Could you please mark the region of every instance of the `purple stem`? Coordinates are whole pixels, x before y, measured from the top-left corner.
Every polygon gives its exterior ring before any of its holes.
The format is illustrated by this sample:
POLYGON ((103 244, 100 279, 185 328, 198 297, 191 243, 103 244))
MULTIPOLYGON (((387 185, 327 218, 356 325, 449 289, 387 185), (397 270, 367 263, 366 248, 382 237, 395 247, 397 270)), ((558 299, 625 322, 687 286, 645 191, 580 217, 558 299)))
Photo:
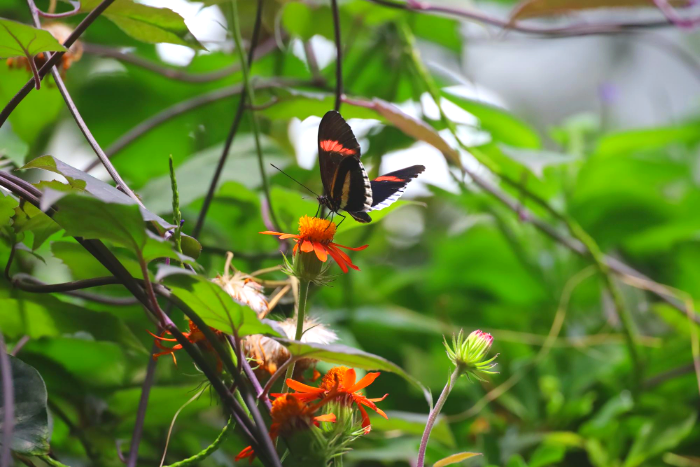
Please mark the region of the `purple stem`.
POLYGON ((683 18, 679 16, 673 6, 669 4, 667 0, 653 0, 657 7, 669 21, 678 27, 684 29, 694 29, 700 22, 700 18, 683 18))
POLYGON ((3 415, 2 452, 0 459, 0 467, 9 467, 11 464, 11 451, 14 423, 14 390, 12 378, 12 372, 10 359, 7 353, 5 343, 1 332, 0 334, 0 373, 2 377, 3 401, 4 414, 3 415))
POLYGON ((24 345, 29 342, 30 338, 28 335, 23 335, 15 345, 12 350, 11 355, 16 357, 19 352, 20 352, 24 345))
POLYGON ((54 18, 52 19, 69 17, 79 13, 81 8, 81 1, 69 1, 73 6, 73 10, 61 13, 48 13, 41 10, 37 8, 37 13, 41 16, 47 18, 54 18))
POLYGON ((138 451, 143 431, 143 427, 151 388, 154 382, 155 370, 158 361, 151 356, 158 351, 157 347, 154 344, 149 355, 149 360, 146 375, 142 386, 142 390, 138 407, 136 420, 130 445, 128 459, 126 463, 128 467, 135 467, 138 459, 138 451))
MULTIPOLYGON (((254 389, 256 393, 256 397, 262 400, 266 407, 269 413, 271 409, 271 404, 268 397, 261 397, 263 394, 263 389, 260 383, 255 374, 252 370, 248 361, 241 349, 242 356, 240 359, 240 365, 254 389)), ((235 340, 232 335, 227 335, 229 342, 235 350, 235 340)))
POLYGON ((424 467, 425 455, 429 438, 433 427, 442 408, 448 396, 461 373, 460 368, 455 368, 448 382, 445 386, 434 407, 430 413, 428 419, 424 432, 422 436, 417 460, 416 467, 424 467))
POLYGON ((333 12, 334 34, 337 57, 336 58, 336 77, 335 100, 335 111, 339 113, 341 105, 343 89, 342 64, 342 47, 341 40, 340 21, 337 0, 331 0, 332 12, 333 12))

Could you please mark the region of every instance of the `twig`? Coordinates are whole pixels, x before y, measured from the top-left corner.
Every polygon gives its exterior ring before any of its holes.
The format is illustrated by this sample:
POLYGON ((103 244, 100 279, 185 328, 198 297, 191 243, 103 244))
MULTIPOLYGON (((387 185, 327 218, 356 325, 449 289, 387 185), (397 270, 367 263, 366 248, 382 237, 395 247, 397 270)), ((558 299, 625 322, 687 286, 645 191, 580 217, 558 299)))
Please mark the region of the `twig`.
POLYGON ((652 0, 657 7, 667 19, 670 22, 680 28, 685 29, 694 29, 700 22, 700 18, 692 19, 683 18, 679 16, 674 8, 667 0, 652 0))
POLYGON ((338 9, 337 0, 331 0, 332 12, 333 12, 334 30, 335 43, 337 56, 336 57, 336 76, 335 99, 335 111, 339 113, 341 105, 343 89, 342 68, 342 50, 339 11, 338 9))
MULTIPOLYGON (((236 85, 215 90, 178 103, 145 120, 130 130, 114 142, 105 152, 108 158, 112 158, 116 154, 149 131, 166 122, 178 116, 203 106, 228 98, 239 95, 244 88, 240 83, 236 85)), ((258 89, 303 85, 313 85, 308 80, 290 79, 272 79, 259 81, 254 86, 258 89)), ((100 160, 96 159, 83 170, 87 172, 99 166, 100 160)))
POLYGON ((10 254, 4 270, 4 274, 6 279, 10 282, 12 281, 12 278, 10 274, 11 267, 13 262, 16 251, 16 247, 17 243, 15 238, 12 244, 10 251, 10 254))
POLYGON ((81 8, 81 1, 72 1, 73 5, 73 9, 72 10, 60 13, 54 13, 56 0, 52 0, 50 5, 49 12, 45 12, 37 8, 37 13, 41 16, 47 18, 55 19, 68 17, 73 16, 79 13, 81 8))
POLYGON ((133 297, 112 297, 80 291, 86 288, 114 284, 121 285, 122 283, 114 277, 102 277, 56 284, 46 284, 27 274, 22 273, 18 273, 11 277, 11 284, 21 290, 33 293, 60 293, 95 302, 109 305, 122 306, 129 306, 139 302, 133 297))
POLYGON ((227 423, 212 444, 197 454, 181 461, 171 464, 165 467, 184 467, 192 465, 197 465, 218 449, 221 443, 230 429, 235 426, 234 418, 230 417, 227 423))
POLYGON ((290 358, 283 364, 273 373, 263 389, 262 393, 259 395, 259 399, 267 399, 270 391, 273 385, 286 370, 297 360, 294 356, 290 355, 290 358))
POLYGON ((0 467, 9 467, 11 464, 11 451, 15 419, 14 412, 15 406, 14 389, 12 375, 12 369, 10 360, 2 333, 0 331, 0 373, 2 377, 3 403, 2 449, 0 459, 0 467))
MULTIPOLYGON (((247 59, 245 59, 245 55, 242 50, 242 41, 239 40, 240 36, 240 30, 238 27, 238 22, 236 4, 237 0, 232 0, 232 13, 233 33, 237 48, 241 58, 240 62, 244 77, 244 83, 241 90, 237 108, 234 117, 233 121, 226 139, 222 153, 218 161, 215 171, 194 228, 192 232, 193 237, 198 237, 203 227, 207 213, 214 196, 234 139, 241 121, 245 110, 246 92, 249 84, 248 77, 248 68, 252 62, 252 58, 259 38, 259 34, 262 20, 263 0, 257 0, 257 5, 256 14, 252 37, 247 59)), ((250 104, 255 104, 251 99, 250 104)))
POLYGON ((26 344, 30 341, 30 337, 27 335, 23 335, 18 341, 13 348, 11 355, 16 357, 17 355, 26 344))
POLYGON ((138 452, 141 439, 143 433, 143 429, 151 388, 154 382, 157 360, 151 356, 158 351, 154 343, 149 354, 149 360, 147 365, 146 374, 142 385, 135 423, 129 450, 128 458, 126 463, 128 467, 135 467, 138 459, 138 452))
POLYGON ((430 412, 421 440, 416 465, 416 467, 424 467, 425 454, 432 429, 450 393, 461 373, 461 368, 457 366, 451 375, 448 381, 444 387, 435 405, 430 412))
MULTIPOLYGON (((80 114, 67 89, 58 69, 52 67, 51 71, 56 85, 64 99, 65 102, 82 133, 118 187, 135 201, 139 206, 144 207, 140 200, 126 184, 118 173, 116 169, 111 163, 97 142, 80 114)), ((33 0, 27 0, 32 14, 34 24, 37 28, 41 27, 38 10, 33 0)))
POLYGON ((304 51, 312 78, 316 81, 320 81, 324 79, 320 71, 318 63, 314 49, 312 44, 310 40, 308 40, 303 42, 304 51))
MULTIPOLYGON (((93 44, 83 43, 84 52, 99 56, 113 58, 148 70, 170 79, 191 83, 202 83, 214 81, 227 77, 240 71, 240 64, 236 63, 215 71, 200 73, 192 73, 177 69, 166 67, 143 58, 137 55, 123 52, 118 49, 98 44, 93 44)), ((253 60, 258 59, 274 51, 277 47, 277 43, 274 38, 270 38, 257 47, 253 56, 253 60)))
MULTIPOLYGON (((67 50, 107 7, 112 4, 115 0, 103 0, 100 4, 85 17, 63 44, 67 50)), ((31 92, 34 87, 34 80, 33 78, 28 81, 8 103, 0 113, 0 127, 2 127, 12 112, 27 95, 31 92)), ((51 55, 47 61, 38 72, 42 79, 56 65, 65 52, 58 52, 51 55)))
POLYGON ((444 6, 432 5, 426 2, 411 0, 406 3, 400 3, 389 0, 367 0, 367 1, 387 7, 417 12, 440 13, 463 18, 499 27, 506 30, 510 30, 530 34, 536 34, 554 37, 570 37, 605 34, 633 29, 641 29, 674 26, 672 22, 667 19, 663 21, 631 22, 591 24, 575 24, 565 27, 547 28, 524 25, 516 21, 497 18, 475 10, 444 6))

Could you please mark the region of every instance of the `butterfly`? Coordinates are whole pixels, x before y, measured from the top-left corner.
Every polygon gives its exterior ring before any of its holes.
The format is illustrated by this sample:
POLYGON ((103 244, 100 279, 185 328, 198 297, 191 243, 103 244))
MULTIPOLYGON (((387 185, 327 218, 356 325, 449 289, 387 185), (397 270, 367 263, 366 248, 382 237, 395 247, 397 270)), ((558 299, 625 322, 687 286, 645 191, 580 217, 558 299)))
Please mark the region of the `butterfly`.
POLYGON ((337 111, 329 111, 324 115, 319 126, 318 143, 320 172, 325 195, 318 197, 319 204, 327 207, 331 212, 339 214, 339 210, 344 210, 360 223, 368 223, 372 220, 368 212, 385 208, 399 199, 409 182, 425 170, 424 165, 416 165, 383 175, 370 181, 363 165, 360 160, 360 147, 350 127, 337 111))

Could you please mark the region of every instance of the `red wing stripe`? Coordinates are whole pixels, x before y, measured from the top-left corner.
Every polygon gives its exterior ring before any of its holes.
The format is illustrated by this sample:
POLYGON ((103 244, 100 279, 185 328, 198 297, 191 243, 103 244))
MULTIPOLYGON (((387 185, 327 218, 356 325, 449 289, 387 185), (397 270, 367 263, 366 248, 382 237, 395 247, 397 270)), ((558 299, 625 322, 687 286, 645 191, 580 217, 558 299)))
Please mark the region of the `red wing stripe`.
POLYGON ((341 143, 335 140, 324 140, 319 143, 321 149, 328 152, 334 152, 339 153, 343 155, 353 155, 357 152, 355 150, 343 147, 341 143))
POLYGON ((372 181, 378 182, 385 181, 400 182, 404 182, 407 180, 394 176, 381 176, 372 181))

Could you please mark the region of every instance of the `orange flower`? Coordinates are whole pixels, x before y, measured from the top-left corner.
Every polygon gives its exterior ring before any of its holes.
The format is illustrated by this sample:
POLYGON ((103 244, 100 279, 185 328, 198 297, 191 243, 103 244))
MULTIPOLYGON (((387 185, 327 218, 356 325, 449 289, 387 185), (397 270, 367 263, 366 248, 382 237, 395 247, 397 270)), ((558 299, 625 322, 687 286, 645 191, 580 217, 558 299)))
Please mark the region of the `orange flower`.
POLYGON ((360 270, 357 266, 353 264, 348 255, 339 248, 355 251, 364 250, 368 245, 355 248, 341 245, 332 242, 336 231, 336 225, 331 221, 314 217, 304 216, 299 220, 299 235, 268 231, 260 232, 261 234, 276 235, 281 239, 287 239, 292 238, 297 242, 292 252, 295 256, 299 248, 303 253, 309 253, 314 252, 319 261, 326 262, 328 255, 330 255, 342 269, 344 273, 348 273, 349 268, 360 270))
MULTIPOLYGON (((319 426, 319 422, 335 422, 336 418, 334 414, 328 414, 317 416, 313 415, 327 400, 311 405, 289 394, 282 394, 273 401, 270 413, 272 419, 269 434, 274 442, 281 433, 284 437, 300 430, 308 429, 312 426, 319 426)), ((248 457, 252 464, 255 457, 255 453, 251 445, 245 448, 236 456, 235 462, 248 457)))
MULTIPOLYGON (((222 371, 223 363, 218 354, 215 350, 212 344, 194 322, 190 320, 189 323, 190 333, 184 332, 183 334, 188 341, 203 348, 204 351, 215 356, 217 361, 217 372, 222 371)), ((153 358, 156 359, 164 355, 171 354, 175 365, 177 362, 174 353, 178 350, 182 349, 182 344, 177 344, 172 347, 166 347, 160 341, 177 342, 175 338, 168 338, 162 337, 166 334, 172 334, 167 330, 162 332, 160 337, 148 331, 156 340, 155 345, 164 351, 153 355, 153 358)), ((226 338, 224 333, 214 328, 210 328, 221 342, 225 342, 226 338)))
POLYGON ((368 373, 357 383, 355 370, 343 366, 332 368, 324 377, 318 389, 291 379, 286 380, 287 386, 299 392, 289 394, 303 401, 311 401, 318 398, 326 398, 331 397, 348 405, 355 403, 360 411, 362 419, 362 426, 365 430, 365 434, 369 433, 371 429, 369 417, 364 407, 368 407, 386 419, 388 419, 387 415, 374 403, 384 400, 389 394, 385 394, 382 398, 370 399, 358 392, 371 385, 380 374, 379 372, 368 373))

